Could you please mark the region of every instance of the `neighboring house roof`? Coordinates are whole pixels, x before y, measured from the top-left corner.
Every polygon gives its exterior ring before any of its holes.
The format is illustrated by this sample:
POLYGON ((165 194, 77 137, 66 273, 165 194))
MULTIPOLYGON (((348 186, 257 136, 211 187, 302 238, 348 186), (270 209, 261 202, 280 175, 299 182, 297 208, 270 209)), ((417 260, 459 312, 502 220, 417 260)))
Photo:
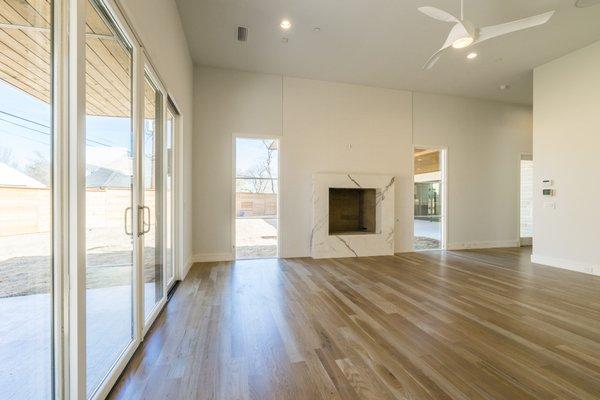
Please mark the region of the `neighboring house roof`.
POLYGON ((43 183, 16 169, 0 161, 0 186, 15 186, 19 187, 40 188, 46 188, 47 186, 43 183))
POLYGON ((132 177, 117 171, 106 168, 98 168, 89 173, 86 178, 86 187, 91 188, 98 188, 102 187, 107 188, 131 188, 132 181, 132 177))

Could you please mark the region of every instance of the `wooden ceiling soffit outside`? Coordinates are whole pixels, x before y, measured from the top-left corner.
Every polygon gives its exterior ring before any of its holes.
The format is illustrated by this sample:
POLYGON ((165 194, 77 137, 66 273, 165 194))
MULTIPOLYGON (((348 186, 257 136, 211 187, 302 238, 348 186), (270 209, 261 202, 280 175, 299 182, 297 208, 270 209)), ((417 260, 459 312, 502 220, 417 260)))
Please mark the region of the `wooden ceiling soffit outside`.
MULTIPOLYGON (((0 79, 44 102, 49 103, 51 91, 50 73, 51 69, 51 33, 50 29, 51 5, 50 0, 0 0, 0 51, 3 56, 0 62, 0 79)), ((88 1, 86 24, 86 113, 93 116, 124 117, 131 117, 131 50, 124 45, 115 30, 91 1, 88 1)), ((152 113, 154 100, 145 98, 146 115, 152 113)))
POLYGON ((435 172, 440 171, 440 150, 431 150, 415 149, 414 154, 414 173, 419 174, 435 172))

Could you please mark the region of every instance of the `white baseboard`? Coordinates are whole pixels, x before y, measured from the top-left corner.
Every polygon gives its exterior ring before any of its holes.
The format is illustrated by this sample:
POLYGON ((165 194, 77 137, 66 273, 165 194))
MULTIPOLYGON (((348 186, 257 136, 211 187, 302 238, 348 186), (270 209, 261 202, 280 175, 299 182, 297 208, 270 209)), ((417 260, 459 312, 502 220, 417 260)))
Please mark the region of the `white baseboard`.
POLYGON ((197 254, 192 257, 192 261, 195 263, 200 262, 214 262, 227 261, 231 261, 235 259, 234 255, 230 251, 225 253, 211 253, 197 254))
POLYGON ((473 242, 451 243, 447 244, 447 249, 450 250, 478 249, 495 248, 520 247, 520 239, 513 239, 515 240, 501 241, 489 241, 473 242))
POLYGON ((593 275, 600 276, 600 265, 596 265, 588 263, 584 263, 576 261, 543 256, 532 254, 531 257, 531 262, 533 263, 540 264, 552 267, 560 268, 569 270, 593 275))

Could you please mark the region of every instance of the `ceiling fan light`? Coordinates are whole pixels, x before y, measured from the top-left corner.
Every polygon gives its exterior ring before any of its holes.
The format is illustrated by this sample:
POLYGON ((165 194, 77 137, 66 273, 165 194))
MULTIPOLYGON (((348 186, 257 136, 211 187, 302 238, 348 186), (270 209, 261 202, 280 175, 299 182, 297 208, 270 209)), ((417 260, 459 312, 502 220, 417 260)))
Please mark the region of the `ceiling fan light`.
POLYGON ((465 36, 456 40, 452 43, 452 47, 456 49, 460 49, 465 48, 471 45, 474 41, 473 37, 469 36, 465 36))

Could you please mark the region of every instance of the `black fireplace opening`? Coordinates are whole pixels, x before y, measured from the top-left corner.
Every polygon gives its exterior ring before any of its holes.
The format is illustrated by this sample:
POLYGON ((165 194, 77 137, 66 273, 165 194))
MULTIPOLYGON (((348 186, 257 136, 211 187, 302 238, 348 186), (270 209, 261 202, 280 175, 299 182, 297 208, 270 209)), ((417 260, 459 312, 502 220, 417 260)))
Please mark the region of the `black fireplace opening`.
POLYGON ((371 234, 376 232, 376 189, 350 188, 329 188, 329 235, 352 234, 371 234))

